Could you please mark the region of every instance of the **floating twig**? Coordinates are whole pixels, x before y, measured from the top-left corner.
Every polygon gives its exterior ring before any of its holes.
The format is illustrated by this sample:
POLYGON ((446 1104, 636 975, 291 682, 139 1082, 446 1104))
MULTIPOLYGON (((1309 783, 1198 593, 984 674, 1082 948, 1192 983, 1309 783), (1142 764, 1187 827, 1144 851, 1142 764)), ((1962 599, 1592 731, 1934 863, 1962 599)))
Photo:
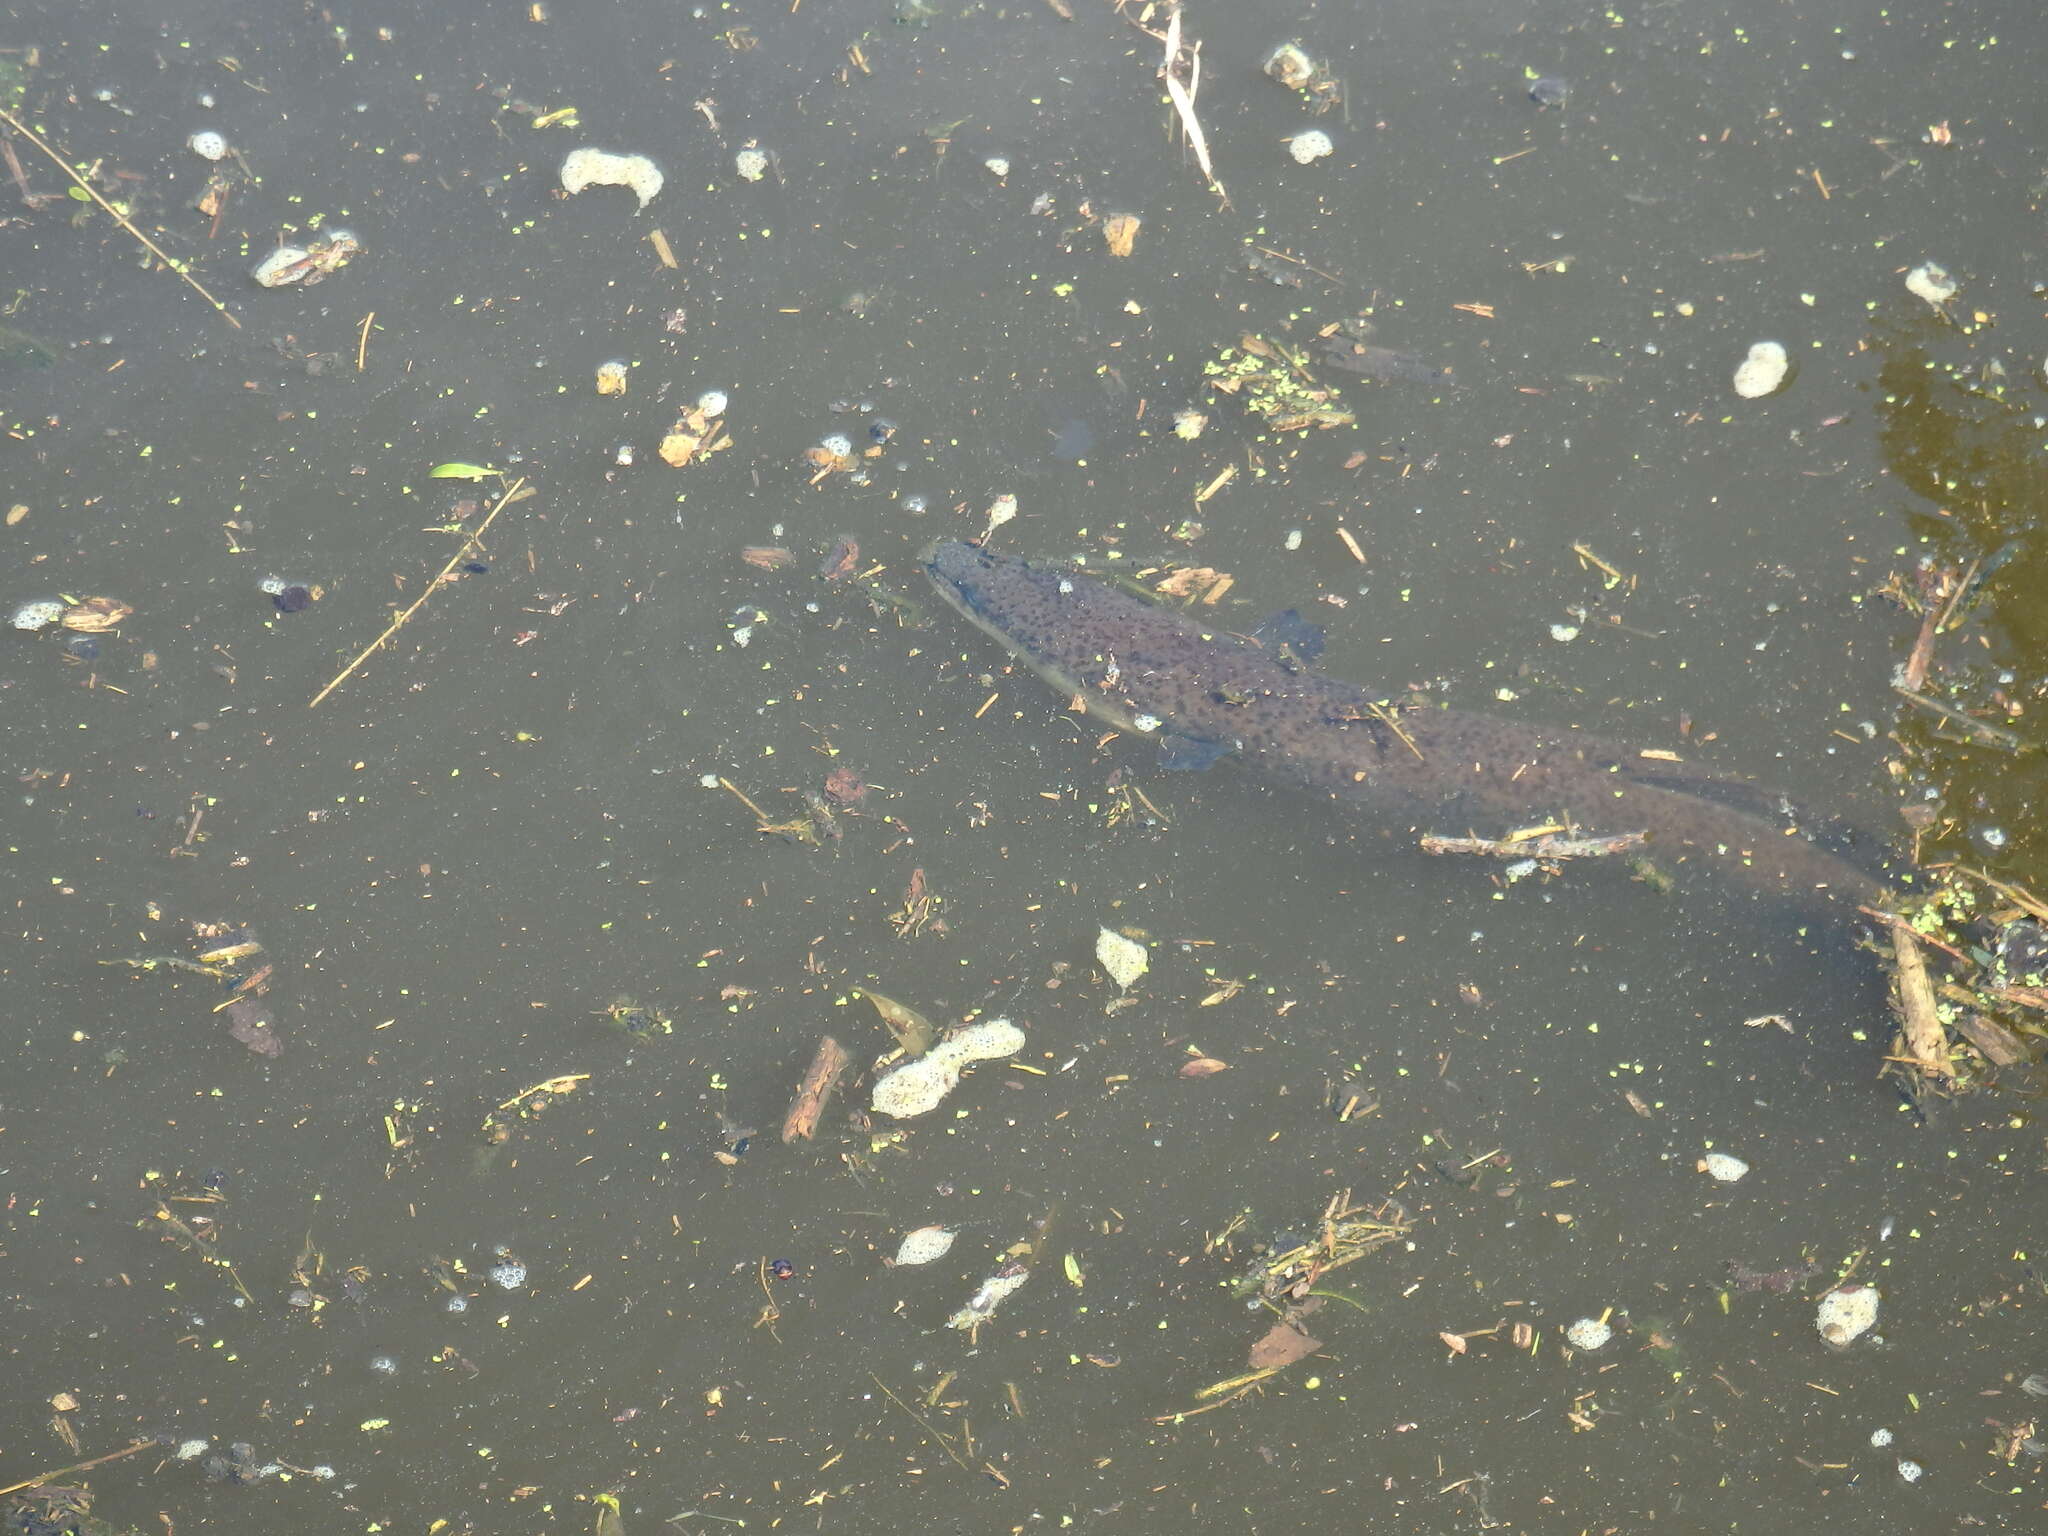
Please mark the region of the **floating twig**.
POLYGON ((46 142, 11 112, 0 108, 0 121, 27 140, 47 157, 97 206, 204 299, 233 326, 240 330, 242 324, 231 312, 189 273, 185 264, 171 257, 111 204, 77 172, 46 142))
POLYGON ((521 477, 511 483, 476 528, 468 533, 463 543, 417 599, 396 618, 379 637, 361 652, 353 661, 310 700, 309 707, 316 707, 403 627, 449 578, 457 567, 481 541, 483 535, 504 507, 528 494, 526 477, 521 477))
POLYGON ((1895 990, 1910 1065, 1930 1077, 1953 1078, 1947 1038, 1938 1015, 1935 992, 1915 931, 1904 920, 1894 920, 1890 926, 1894 952, 1895 990))
POLYGON ((812 1138, 830 1096, 852 1061, 851 1054, 830 1035, 824 1035, 821 1039, 784 1120, 781 1136, 784 1143, 812 1138))
POLYGON ((1510 859, 1535 858, 1540 860, 1605 857, 1643 847, 1648 839, 1643 831, 1632 831, 1618 834, 1573 837, 1548 834, 1522 839, 1494 839, 1423 834, 1419 844, 1423 852, 1433 854, 1474 854, 1510 859))
POLYGON ((64 1477, 131 1456, 143 1450, 153 1448, 159 1443, 153 1439, 134 1441, 126 1448, 62 1468, 52 1470, 0 1488, 0 1497, 38 1486, 60 1477, 64 1477))
POLYGON ((2030 750, 2032 745, 2017 733, 1975 718, 1959 708, 1902 685, 1895 685, 1894 690, 1900 696, 1950 722, 1981 744, 2018 754, 2030 750))
POLYGON ((949 1437, 939 1430, 924 1416, 911 1407, 875 1373, 870 1372, 871 1378, 893 1404, 919 1425, 922 1430, 935 1441, 962 1470, 972 1473, 975 1469, 956 1451, 949 1437))

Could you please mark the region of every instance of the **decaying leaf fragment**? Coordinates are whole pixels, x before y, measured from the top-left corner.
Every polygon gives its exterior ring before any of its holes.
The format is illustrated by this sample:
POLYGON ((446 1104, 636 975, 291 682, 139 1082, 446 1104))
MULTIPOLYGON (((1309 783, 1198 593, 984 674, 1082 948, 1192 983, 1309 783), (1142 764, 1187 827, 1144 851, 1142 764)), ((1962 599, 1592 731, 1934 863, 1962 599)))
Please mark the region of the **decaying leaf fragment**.
POLYGON ((868 989, 854 989, 872 1004, 905 1056, 915 1058, 924 1055, 930 1048, 937 1035, 937 1030, 927 1018, 916 1009, 868 989))
POLYGON ((104 633, 110 631, 135 612, 134 606, 124 601, 109 597, 92 597, 81 600, 65 610, 59 621, 64 627, 80 633, 104 633))
POLYGON ((1108 250, 1113 257, 1126 258, 1132 255, 1136 238, 1142 225, 1142 220, 1139 216, 1128 213, 1114 213, 1105 218, 1102 228, 1108 250))
POLYGON ((1322 1348, 1322 1342, 1286 1322, 1278 1322, 1254 1344, 1249 1353, 1247 1364, 1252 1370, 1274 1370, 1295 1363, 1322 1348))

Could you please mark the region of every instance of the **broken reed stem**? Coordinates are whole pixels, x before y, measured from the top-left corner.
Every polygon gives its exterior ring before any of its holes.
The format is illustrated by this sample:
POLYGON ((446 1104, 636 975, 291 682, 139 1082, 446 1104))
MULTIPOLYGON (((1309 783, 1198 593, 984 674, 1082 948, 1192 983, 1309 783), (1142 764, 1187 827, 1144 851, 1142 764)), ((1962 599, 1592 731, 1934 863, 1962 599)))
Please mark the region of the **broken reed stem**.
POLYGON ((158 1443, 153 1440, 139 1440, 124 1449, 69 1466, 45 1472, 24 1480, 0 1488, 0 1496, 39 1486, 53 1479, 70 1475, 134 1455, 143 1450, 155 1447, 158 1443))
POLYGON ((1164 44, 1164 56, 1160 70, 1170 99, 1209 187, 1226 208, 1230 206, 1227 193, 1215 175, 1205 135, 1195 115, 1194 96, 1199 84, 1199 50, 1184 48, 1181 35, 1182 9, 1177 3, 1171 12, 1164 44), (1183 82, 1180 71, 1183 53, 1188 59, 1188 80, 1183 82))
POLYGON ((950 1439, 910 1406, 876 1374, 871 1372, 871 1378, 893 1404, 919 1425, 922 1430, 933 1439, 962 1470, 972 1473, 974 1469, 954 1448, 950 1439))
POLYGON ((311 699, 309 708, 317 706, 404 626, 446 581, 458 564, 464 560, 502 510, 515 499, 528 482, 523 475, 509 485, 476 529, 469 532, 464 541, 418 598, 395 619, 380 636, 361 652, 350 664, 311 699))
POLYGON ((45 141, 12 113, 0 108, 0 121, 33 145, 47 157, 97 206, 204 299, 230 324, 240 330, 241 322, 185 269, 185 265, 171 257, 104 198, 45 141))

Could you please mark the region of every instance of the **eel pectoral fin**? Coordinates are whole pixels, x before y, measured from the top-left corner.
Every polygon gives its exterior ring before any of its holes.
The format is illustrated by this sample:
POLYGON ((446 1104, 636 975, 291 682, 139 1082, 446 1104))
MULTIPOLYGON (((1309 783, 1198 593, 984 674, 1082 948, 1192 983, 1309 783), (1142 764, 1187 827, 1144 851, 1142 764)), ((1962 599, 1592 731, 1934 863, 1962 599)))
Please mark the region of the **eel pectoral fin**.
POLYGON ((1167 733, 1159 738, 1159 766, 1166 771, 1203 771, 1234 749, 1231 744, 1167 733))
POLYGON ((1250 638, 1269 651, 1290 657, 1305 665, 1313 664, 1323 651, 1327 635, 1322 628, 1309 622, 1294 608, 1271 615, 1251 632, 1250 638))

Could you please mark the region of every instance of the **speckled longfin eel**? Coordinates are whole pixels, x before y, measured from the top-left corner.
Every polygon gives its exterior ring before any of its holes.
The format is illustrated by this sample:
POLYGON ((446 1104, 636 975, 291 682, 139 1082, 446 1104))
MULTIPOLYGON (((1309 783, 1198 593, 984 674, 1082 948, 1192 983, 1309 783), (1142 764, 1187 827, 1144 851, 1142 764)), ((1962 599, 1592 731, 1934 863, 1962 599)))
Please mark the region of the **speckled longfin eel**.
POLYGON ((1644 833, 1661 868, 1712 867, 1739 885, 1799 898, 1876 902, 1888 893, 1880 880, 1764 816, 1702 797, 1667 765, 1583 735, 1463 711, 1391 703, 1366 688, 1321 675, 1281 648, 1212 627, 1191 614, 1136 598, 1069 568, 1034 563, 960 542, 940 542, 924 552, 926 573, 950 605, 1100 720, 1119 731, 1156 736, 1168 765, 1192 766, 1232 754, 1252 771, 1387 815, 1411 817, 1423 831, 1452 832, 1490 824, 1496 831, 1562 816, 1587 833, 1644 833))

